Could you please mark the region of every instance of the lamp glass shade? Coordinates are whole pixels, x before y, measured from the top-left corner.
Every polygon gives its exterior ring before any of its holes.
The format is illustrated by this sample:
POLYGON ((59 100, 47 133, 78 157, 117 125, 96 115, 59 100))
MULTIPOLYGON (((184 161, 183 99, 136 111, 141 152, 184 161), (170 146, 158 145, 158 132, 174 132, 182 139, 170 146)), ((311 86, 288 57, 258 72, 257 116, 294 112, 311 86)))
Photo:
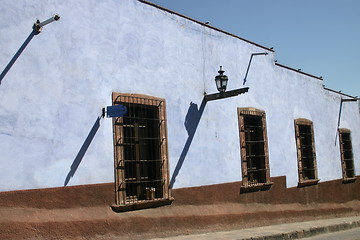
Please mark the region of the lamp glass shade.
POLYGON ((227 87, 228 79, 228 78, 226 75, 224 79, 223 77, 222 84, 222 88, 221 89, 225 92, 227 87))
POLYGON ((216 86, 219 92, 221 88, 221 80, 218 76, 214 78, 216 79, 215 80, 216 86))
POLYGON ((216 86, 219 92, 225 92, 226 90, 227 85, 228 81, 228 77, 225 75, 223 75, 224 71, 222 70, 222 66, 220 66, 220 70, 218 71, 219 75, 216 76, 215 79, 216 86))

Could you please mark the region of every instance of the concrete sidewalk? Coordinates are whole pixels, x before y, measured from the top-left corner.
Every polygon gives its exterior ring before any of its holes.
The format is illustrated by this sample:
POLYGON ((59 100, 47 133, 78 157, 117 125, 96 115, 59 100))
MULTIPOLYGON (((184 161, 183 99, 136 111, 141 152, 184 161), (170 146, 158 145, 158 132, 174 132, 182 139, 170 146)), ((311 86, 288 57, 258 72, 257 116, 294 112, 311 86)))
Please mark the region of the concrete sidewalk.
POLYGON ((218 232, 190 235, 186 235, 164 238, 157 238, 152 240, 159 240, 163 239, 174 240, 182 240, 186 239, 199 240, 219 239, 226 240, 271 240, 294 239, 304 238, 322 234, 340 231, 360 227, 360 216, 355 216, 351 217, 348 217, 318 220, 313 221, 290 223, 245 229, 230 231, 218 232))

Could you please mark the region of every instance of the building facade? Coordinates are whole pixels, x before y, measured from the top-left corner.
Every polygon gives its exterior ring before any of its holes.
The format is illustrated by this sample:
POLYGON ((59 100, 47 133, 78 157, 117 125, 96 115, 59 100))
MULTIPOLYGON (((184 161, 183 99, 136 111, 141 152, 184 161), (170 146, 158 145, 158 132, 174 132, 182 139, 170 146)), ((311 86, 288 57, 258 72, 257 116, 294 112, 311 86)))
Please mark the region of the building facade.
POLYGON ((273 187, 272 177, 286 176, 286 188, 300 188, 340 179, 349 184, 355 180, 360 168, 360 120, 359 105, 355 98, 324 87, 323 79, 274 62, 275 54, 273 50, 143 1, 133 0, 113 0, 103 1, 89 0, 85 1, 52 1, 40 5, 35 1, 4 1, 0 7, 2 24, 0 30, 1 55, 0 66, 4 69, 32 32, 32 24, 38 17, 41 21, 54 13, 60 14, 61 19, 44 27, 41 33, 34 36, 1 81, 0 90, 0 191, 7 191, 105 183, 115 183, 115 205, 135 204, 139 202, 171 200, 171 189, 178 189, 242 181, 241 192, 265 191, 273 187), (229 78, 227 90, 248 89, 243 94, 209 101, 205 97, 218 92, 214 80, 221 65, 229 78), (102 107, 122 104, 128 110, 123 117, 103 118, 102 107), (245 82, 244 78, 251 56, 258 53, 264 54, 253 57, 245 82))

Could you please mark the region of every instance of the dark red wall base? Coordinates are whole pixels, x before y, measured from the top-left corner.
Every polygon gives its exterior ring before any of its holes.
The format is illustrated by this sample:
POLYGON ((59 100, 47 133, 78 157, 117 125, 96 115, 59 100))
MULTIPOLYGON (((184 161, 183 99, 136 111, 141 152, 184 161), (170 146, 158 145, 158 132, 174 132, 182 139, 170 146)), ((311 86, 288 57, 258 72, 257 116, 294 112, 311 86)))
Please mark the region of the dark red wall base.
POLYGON ((4 192, 0 192, 0 239, 20 239, 24 238, 47 239, 86 239, 101 236, 101 239, 143 239, 173 235, 228 230, 280 223, 332 217, 356 215, 360 214, 360 180, 343 185, 342 180, 328 181, 311 186, 299 188, 286 188, 286 177, 277 177, 271 179, 273 184, 270 190, 244 193, 240 193, 241 182, 177 189, 173 190, 174 201, 171 205, 157 208, 118 213, 112 211, 111 206, 114 202, 114 183, 44 189, 4 192))
POLYGON ((222 202, 253 203, 276 204, 285 204, 298 203, 302 204, 317 203, 342 203, 354 200, 360 200, 360 182, 359 180, 352 183, 344 184, 341 179, 327 182, 321 182, 315 185, 303 187, 286 188, 286 176, 271 178, 273 184, 269 190, 243 193, 240 192, 241 182, 238 182, 198 187, 177 189, 173 191, 173 196, 175 199, 174 204, 210 204, 222 202))
MULTIPOLYGON (((243 203, 285 204, 296 203, 304 204, 315 203, 342 203, 354 200, 360 200, 360 180, 350 183, 344 184, 341 179, 327 182, 321 182, 316 185, 298 188, 286 188, 286 176, 271 178, 273 184, 269 190, 263 191, 240 193, 241 182, 237 182, 196 187, 176 189, 172 190, 172 195, 175 199, 173 204, 180 205, 199 205, 230 202, 243 203)), ((104 184, 97 184, 43 189, 25 190, 4 192, 0 192, 0 207, 20 207, 43 208, 47 209, 60 208, 86 207, 104 205, 110 206, 114 204, 114 183, 106 183, 104 184)))

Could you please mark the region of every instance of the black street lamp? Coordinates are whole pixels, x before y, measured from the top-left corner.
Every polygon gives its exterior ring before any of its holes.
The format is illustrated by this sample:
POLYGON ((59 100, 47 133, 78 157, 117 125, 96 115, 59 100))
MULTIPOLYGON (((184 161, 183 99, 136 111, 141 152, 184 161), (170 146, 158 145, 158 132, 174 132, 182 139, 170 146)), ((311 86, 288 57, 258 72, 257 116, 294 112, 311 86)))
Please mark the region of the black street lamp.
POLYGON ((223 75, 224 71, 222 70, 222 66, 220 66, 220 70, 217 72, 220 74, 215 77, 215 81, 217 88, 220 93, 224 93, 226 90, 228 79, 229 78, 225 75, 223 75))
POLYGON ((204 101, 210 101, 222 99, 231 97, 248 92, 248 87, 238 89, 227 91, 226 91, 228 80, 228 78, 225 74, 224 76, 224 71, 222 70, 222 66, 220 66, 220 70, 218 71, 219 75, 216 76, 215 79, 216 86, 219 92, 220 93, 209 94, 209 95, 205 93, 204 99, 206 100, 204 101))

